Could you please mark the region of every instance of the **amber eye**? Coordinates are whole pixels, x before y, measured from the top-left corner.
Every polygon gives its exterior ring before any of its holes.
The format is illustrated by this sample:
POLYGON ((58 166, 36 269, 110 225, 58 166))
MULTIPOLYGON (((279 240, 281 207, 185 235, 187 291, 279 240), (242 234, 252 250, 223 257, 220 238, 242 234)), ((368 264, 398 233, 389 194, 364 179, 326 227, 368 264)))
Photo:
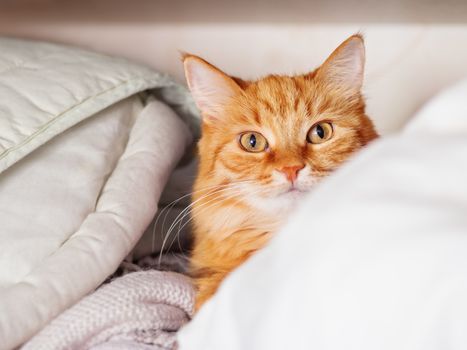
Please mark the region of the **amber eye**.
POLYGON ((239 142, 241 146, 245 151, 249 152, 253 152, 255 153, 264 151, 267 147, 268 146, 267 141, 265 137, 259 133, 255 132, 247 132, 240 135, 240 137, 239 142))
POLYGON ((328 141, 333 135, 333 129, 332 124, 331 124, 327 122, 322 122, 313 126, 310 130, 307 135, 307 141, 310 143, 315 144, 319 144, 328 141))

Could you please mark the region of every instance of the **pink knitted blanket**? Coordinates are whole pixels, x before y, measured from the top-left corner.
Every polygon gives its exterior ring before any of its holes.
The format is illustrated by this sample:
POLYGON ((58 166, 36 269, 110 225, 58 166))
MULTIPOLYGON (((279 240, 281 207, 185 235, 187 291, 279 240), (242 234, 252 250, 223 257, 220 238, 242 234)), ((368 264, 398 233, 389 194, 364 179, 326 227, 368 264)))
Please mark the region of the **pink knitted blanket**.
POLYGON ((133 350, 173 350, 177 347, 175 337, 176 331, 190 319, 193 313, 194 290, 188 277, 176 273, 151 270, 131 273, 115 280, 85 298, 59 316, 21 348, 25 350, 49 350, 71 349, 114 350, 122 349, 133 350))

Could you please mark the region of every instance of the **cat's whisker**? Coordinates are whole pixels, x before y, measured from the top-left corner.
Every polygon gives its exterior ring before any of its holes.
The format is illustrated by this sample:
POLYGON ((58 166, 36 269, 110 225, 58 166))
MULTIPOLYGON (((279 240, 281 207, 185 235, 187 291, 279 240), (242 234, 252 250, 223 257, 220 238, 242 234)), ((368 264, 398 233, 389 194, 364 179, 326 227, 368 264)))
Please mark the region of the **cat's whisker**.
MULTIPOLYGON (((197 215, 201 214, 207 210, 215 206, 217 206, 223 201, 234 199, 236 197, 240 197, 237 199, 241 199, 241 197, 240 196, 245 193, 236 193, 223 198, 215 198, 206 202, 202 204, 198 207, 203 209, 199 211, 198 210, 197 215), (210 203, 213 202, 215 203, 210 203)), ((179 224, 179 228, 177 232, 174 236, 168 248, 169 249, 170 249, 184 227, 190 223, 195 217, 193 214, 184 224, 180 226, 180 225, 184 218, 186 218, 191 213, 186 213, 183 217, 178 220, 179 224)))
MULTIPOLYGON (((244 194, 253 195, 261 192, 265 189, 260 189, 253 192, 243 193, 239 191, 241 193, 234 193, 229 196, 221 198, 215 198, 201 204, 199 208, 204 207, 201 211, 198 211, 198 215, 214 206, 219 205, 222 201, 226 201, 238 197, 233 206, 238 203, 243 198, 240 196, 244 194), (215 202, 211 204, 211 202, 215 202)), ((174 237, 171 242, 169 249, 174 243, 176 238, 179 238, 179 235, 182 229, 194 219, 194 215, 182 225, 182 221, 191 213, 187 212, 185 215, 178 220, 179 229, 174 237)), ((238 190, 245 190, 245 188, 238 188, 238 190)), ((167 233, 170 234, 171 232, 167 233)))
MULTIPOLYGON (((262 187, 253 192, 249 192, 248 195, 248 196, 252 196, 266 192, 271 188, 262 188, 262 187)), ((231 212, 233 208, 233 206, 231 206, 231 209, 225 214, 223 215, 229 217, 231 212)), ((239 201, 235 202, 238 203, 238 202, 239 201)))
POLYGON ((187 212, 189 210, 198 202, 210 196, 224 192, 230 191, 231 190, 235 188, 235 186, 241 185, 238 183, 231 183, 219 190, 215 189, 215 190, 203 196, 202 196, 193 202, 189 205, 183 210, 178 215, 175 219, 171 226, 169 228, 169 233, 172 229, 172 226, 176 224, 180 217, 185 215, 187 212))
MULTIPOLYGON (((234 193, 229 196, 222 198, 221 197, 219 202, 219 198, 214 198, 206 202, 199 205, 199 208, 203 208, 204 209, 197 213, 199 213, 203 212, 203 211, 212 207, 215 205, 219 204, 220 201, 225 201, 239 196, 244 193, 234 193), (216 202, 209 205, 207 205, 211 203, 212 202, 216 202)), ((180 219, 175 222, 175 227, 178 221, 179 228, 177 234, 178 235, 183 228, 191 221, 193 220, 193 216, 186 222, 182 225, 183 220, 192 213, 186 212, 180 219)), ((173 244, 175 237, 174 238, 171 244, 173 244)), ((169 236, 170 232, 168 232, 169 236)))
POLYGON ((173 201, 165 206, 164 207, 161 212, 157 214, 157 217, 155 222, 153 228, 152 250, 154 250, 155 242, 155 231, 157 227, 157 224, 162 215, 165 211, 167 211, 166 215, 164 218, 163 226, 169 210, 173 208, 179 201, 198 192, 215 188, 221 187, 227 185, 217 185, 213 186, 209 186, 205 188, 197 190, 198 191, 193 191, 178 198, 173 201))
MULTIPOLYGON (((234 194, 225 198, 221 198, 221 201, 218 201, 218 198, 215 198, 205 203, 201 204, 202 209, 202 210, 197 213, 199 215, 205 211, 215 206, 220 204, 220 202, 229 200, 238 197, 237 199, 231 207, 232 209, 237 203, 238 205, 239 201, 243 198, 239 195, 245 194, 246 193, 241 193, 237 194, 234 194), (216 202, 206 207, 206 205, 214 201, 215 201, 217 201, 216 202)), ((171 242, 168 249, 170 249, 174 242, 176 238, 178 238, 180 233, 183 228, 195 218, 195 216, 193 216, 182 225, 181 224, 181 223, 185 217, 189 215, 189 213, 183 216, 179 221, 179 228, 177 232, 171 242)), ((246 194, 251 195, 254 195, 262 192, 268 189, 265 189, 261 188, 253 192, 249 192, 246 194)), ((224 215, 228 218, 231 211, 228 211, 228 213, 224 215)))
MULTIPOLYGON (((177 224, 179 222, 183 221, 184 218, 190 214, 190 210, 194 203, 190 205, 181 212, 175 219, 169 228, 166 234, 165 235, 159 255, 159 261, 161 260, 163 252, 164 252, 165 246, 173 230, 177 224)), ((173 243, 173 240, 170 245, 167 249, 168 250, 170 249, 173 243)), ((210 195, 206 195, 201 199, 208 197, 213 194, 208 194, 210 195)))
MULTIPOLYGON (((159 262, 161 261, 162 255, 164 251, 164 248, 173 224, 178 220, 181 215, 185 215, 183 214, 194 204, 192 203, 182 210, 177 216, 174 221, 171 225, 169 229, 167 234, 165 234, 162 244, 161 249, 159 255, 159 262)), ((166 218, 167 218, 167 212, 166 215, 164 218, 162 225, 162 231, 164 230, 166 218)), ((203 196, 203 197, 212 195, 209 192, 207 195, 203 196)), ((156 227, 156 225, 154 229, 155 231, 156 227)))
MULTIPOLYGON (((209 188, 214 188, 214 191, 212 191, 194 201, 179 213, 169 228, 163 240, 161 249, 159 255, 159 261, 160 263, 163 254, 165 245, 171 232, 176 225, 179 220, 185 216, 188 211, 192 208, 194 204, 210 196, 235 189, 236 186, 238 186, 254 181, 248 180, 240 181, 230 183, 225 185, 213 186, 209 188), (215 187, 220 188, 222 189, 216 189, 215 187)), ((193 192, 194 193, 202 191, 207 189, 204 188, 197 191, 193 192)))
MULTIPOLYGON (((269 191, 271 189, 269 188, 260 188, 255 191, 246 193, 248 196, 252 196, 258 194, 269 191)), ((227 197, 221 199, 228 200, 235 198, 237 196, 239 196, 239 194, 235 194, 234 196, 227 197)), ((234 204, 238 204, 241 198, 238 199, 238 200, 234 202, 234 204)), ((206 203, 203 203, 203 205, 205 205, 213 201, 214 200, 211 200, 206 203)), ((228 212, 227 212, 226 216, 230 216, 227 214, 230 214, 231 211, 230 211, 228 212)), ((236 205, 232 205, 231 208, 232 208, 236 205)), ((279 186, 274 186, 277 187, 281 187, 279 186)), ((217 198, 214 199, 217 200, 217 198)), ((241 192, 240 194, 242 194, 241 192)), ((217 204, 216 202, 215 204, 217 204)), ((210 207, 212 207, 211 205, 210 207)))
MULTIPOLYGON (((162 225, 162 231, 165 226, 165 222, 169 211, 179 202, 183 199, 196 193, 209 190, 226 187, 230 186, 232 184, 227 184, 211 186, 207 186, 196 191, 193 191, 178 198, 167 205, 163 208, 161 212, 157 214, 156 220, 153 226, 152 235, 152 242, 151 251, 154 251, 155 247, 155 241, 157 225, 164 212, 166 212, 162 225)), ((247 180, 243 181, 239 181, 235 183, 249 182, 252 180, 247 180)))
POLYGON ((232 183, 222 189, 213 191, 199 198, 186 207, 175 219, 173 223, 169 229, 169 233, 171 231, 173 227, 171 227, 177 224, 177 223, 183 216, 187 215, 188 211, 198 202, 216 194, 220 194, 224 192, 230 191, 234 189, 240 185, 240 184, 236 183, 232 183))
MULTIPOLYGON (((178 244, 181 251, 182 249, 179 238, 181 230, 190 222, 194 219, 192 218, 190 219, 182 225, 183 220, 186 216, 190 215, 190 212, 187 212, 183 217, 178 220, 178 230, 171 243, 168 249, 173 245, 175 238, 177 238, 178 244)), ((234 185, 243 185, 245 183, 251 183, 255 181, 248 180, 247 181, 243 181, 234 183, 234 185)), ((211 200, 206 203, 202 204, 205 205, 213 201, 211 200)), ((229 189, 234 189, 233 186, 230 186, 229 189)), ((237 189, 242 190, 241 186, 237 186, 236 187, 241 187, 237 189)), ((237 203, 240 201, 238 200, 235 202, 237 203)), ((229 198, 224 198, 225 200, 229 198)), ((213 206, 209 206, 209 208, 211 207, 213 206)), ((230 198, 231 199, 235 197, 230 198)), ((217 198, 214 199, 217 200, 217 198)), ((221 192, 216 192, 219 193, 221 192)))

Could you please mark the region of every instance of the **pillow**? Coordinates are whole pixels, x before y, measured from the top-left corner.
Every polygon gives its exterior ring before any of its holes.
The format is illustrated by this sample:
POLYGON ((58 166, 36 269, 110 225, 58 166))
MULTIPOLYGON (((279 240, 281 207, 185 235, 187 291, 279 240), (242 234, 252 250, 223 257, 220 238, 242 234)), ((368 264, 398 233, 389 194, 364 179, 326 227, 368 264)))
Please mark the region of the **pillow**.
POLYGON ((405 132, 421 132, 428 133, 432 132, 439 133, 450 133, 463 134, 467 133, 467 103, 464 101, 467 96, 467 79, 461 81, 453 86, 446 89, 426 103, 405 127, 405 132))

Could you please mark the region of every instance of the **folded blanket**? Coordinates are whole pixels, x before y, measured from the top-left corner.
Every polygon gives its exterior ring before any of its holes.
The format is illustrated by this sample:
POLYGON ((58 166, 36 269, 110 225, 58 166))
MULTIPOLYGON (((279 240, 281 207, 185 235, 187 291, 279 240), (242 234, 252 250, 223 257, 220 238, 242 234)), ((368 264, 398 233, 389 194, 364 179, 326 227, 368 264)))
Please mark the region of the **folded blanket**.
MULTIPOLYGON (((190 158, 192 141, 199 131, 199 118, 187 90, 168 76, 125 60, 66 46, 0 37, 0 303, 0 350, 12 350, 25 342, 61 313, 100 285, 129 254, 141 237, 156 213, 162 191, 169 192, 165 185, 174 168, 186 164, 190 158)), ((149 233, 150 243, 140 255, 152 254, 152 229, 149 233)))
POLYGON ((150 270, 148 271, 130 273, 102 287, 56 318, 38 334, 22 347, 23 350, 70 349, 91 349, 95 350, 116 349, 150 349, 171 350, 176 348, 175 332, 191 318, 193 311, 194 290, 189 279, 183 275, 175 273, 150 270))

